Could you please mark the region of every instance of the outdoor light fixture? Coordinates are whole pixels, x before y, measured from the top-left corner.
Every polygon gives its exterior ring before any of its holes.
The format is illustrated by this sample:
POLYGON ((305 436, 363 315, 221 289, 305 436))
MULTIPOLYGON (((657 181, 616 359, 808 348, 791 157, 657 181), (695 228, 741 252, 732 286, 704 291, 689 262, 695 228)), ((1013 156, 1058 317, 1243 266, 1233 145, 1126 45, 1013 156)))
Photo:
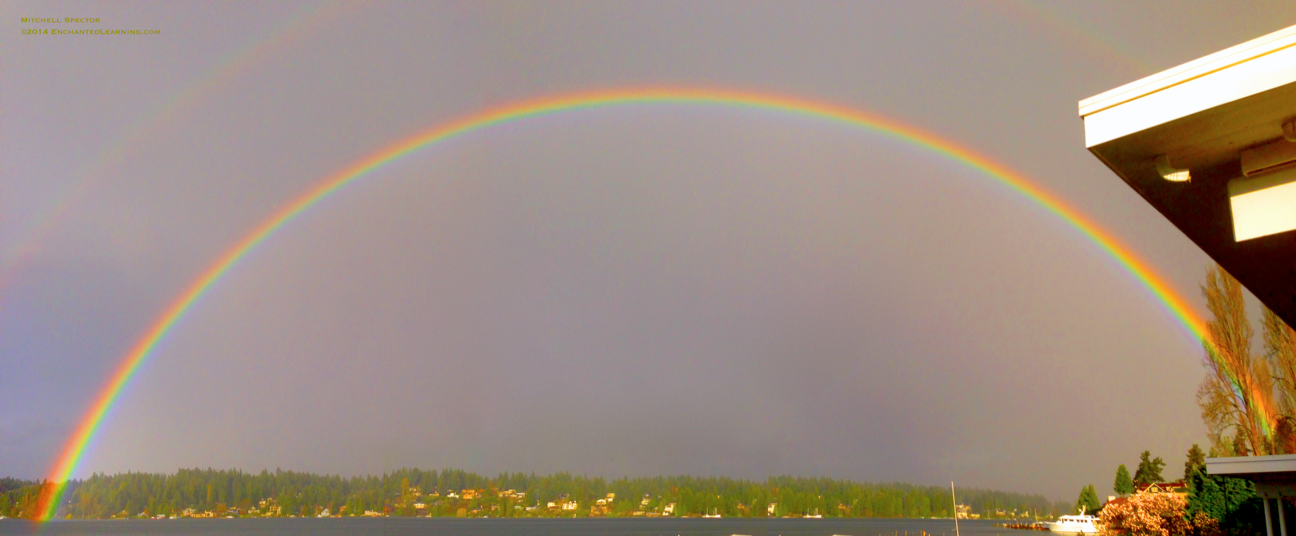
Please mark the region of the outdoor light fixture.
POLYGON ((1177 169, 1171 166, 1167 155, 1162 155, 1155 158, 1155 163, 1157 171, 1163 179, 1173 182, 1186 182, 1191 180, 1189 169, 1177 169))

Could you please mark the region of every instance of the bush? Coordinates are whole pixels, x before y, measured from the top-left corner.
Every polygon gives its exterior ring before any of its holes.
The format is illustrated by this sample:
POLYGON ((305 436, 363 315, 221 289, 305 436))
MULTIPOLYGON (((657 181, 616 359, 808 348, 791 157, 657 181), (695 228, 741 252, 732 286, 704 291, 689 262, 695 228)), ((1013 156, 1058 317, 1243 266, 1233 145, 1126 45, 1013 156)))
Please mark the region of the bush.
POLYGON ((1221 534, 1218 521, 1202 513, 1198 512, 1190 518, 1187 513, 1188 501, 1183 495, 1170 493, 1140 493, 1132 496, 1126 501, 1113 504, 1109 503, 1102 511, 1099 517, 1100 536, 1122 534, 1129 536, 1217 536, 1221 534))

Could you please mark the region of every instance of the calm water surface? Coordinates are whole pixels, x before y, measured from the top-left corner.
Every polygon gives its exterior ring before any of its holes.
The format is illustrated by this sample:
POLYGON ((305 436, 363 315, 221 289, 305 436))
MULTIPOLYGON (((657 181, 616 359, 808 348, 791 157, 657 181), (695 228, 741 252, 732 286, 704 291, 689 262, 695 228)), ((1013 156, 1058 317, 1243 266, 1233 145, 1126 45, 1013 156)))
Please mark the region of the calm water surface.
MULTIPOLYGON (((445 518, 279 519, 194 519, 172 520, 56 521, 38 529, 26 521, 0 520, 0 534, 83 535, 247 535, 284 536, 366 534, 401 535, 456 535, 479 536, 495 535, 576 536, 729 536, 735 534, 758 536, 921 536, 923 531, 932 536, 954 536, 953 520, 835 519, 699 519, 461 519, 445 518)), ((992 526, 994 521, 964 521, 959 522, 960 534, 968 536, 1012 535, 1029 536, 1041 534, 1033 531, 1019 531, 992 526)))

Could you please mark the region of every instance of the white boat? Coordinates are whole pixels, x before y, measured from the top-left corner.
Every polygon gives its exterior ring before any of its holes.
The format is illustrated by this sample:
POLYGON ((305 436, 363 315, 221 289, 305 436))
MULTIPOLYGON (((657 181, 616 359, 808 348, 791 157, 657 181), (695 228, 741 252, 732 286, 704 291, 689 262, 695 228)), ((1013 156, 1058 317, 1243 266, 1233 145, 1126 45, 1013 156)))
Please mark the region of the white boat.
POLYGON ((1095 516, 1083 515, 1066 515, 1060 516, 1056 522, 1051 522, 1045 523, 1049 530, 1054 533, 1075 535, 1096 534, 1098 530, 1096 522, 1098 518, 1095 516))

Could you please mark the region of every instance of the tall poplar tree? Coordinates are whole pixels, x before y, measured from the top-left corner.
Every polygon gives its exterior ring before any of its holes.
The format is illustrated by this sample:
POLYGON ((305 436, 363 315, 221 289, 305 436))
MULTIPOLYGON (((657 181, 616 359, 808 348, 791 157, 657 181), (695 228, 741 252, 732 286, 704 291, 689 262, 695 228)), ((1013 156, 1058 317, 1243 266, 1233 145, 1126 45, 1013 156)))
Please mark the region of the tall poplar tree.
POLYGON ((1213 449, 1219 452, 1236 452, 1245 450, 1258 455, 1271 453, 1270 425, 1278 422, 1278 412, 1273 401, 1274 381, 1268 361, 1252 354, 1251 341, 1254 332, 1248 319, 1240 283, 1217 264, 1207 272, 1207 280, 1201 289, 1213 318, 1207 325, 1207 340, 1203 341, 1206 354, 1203 365, 1208 373, 1199 388, 1197 398, 1213 449), (1243 449, 1229 448, 1231 438, 1242 444, 1243 449))
POLYGON ((1276 385, 1280 411, 1283 415, 1276 427, 1273 448, 1273 454, 1296 454, 1296 423, 1292 420, 1296 412, 1296 331, 1265 306, 1262 321, 1265 352, 1276 385))
POLYGON ((1296 410, 1296 331, 1269 309, 1264 307, 1262 321, 1264 344, 1266 356, 1273 368, 1273 374, 1279 390, 1281 403, 1285 414, 1292 415, 1296 410))

